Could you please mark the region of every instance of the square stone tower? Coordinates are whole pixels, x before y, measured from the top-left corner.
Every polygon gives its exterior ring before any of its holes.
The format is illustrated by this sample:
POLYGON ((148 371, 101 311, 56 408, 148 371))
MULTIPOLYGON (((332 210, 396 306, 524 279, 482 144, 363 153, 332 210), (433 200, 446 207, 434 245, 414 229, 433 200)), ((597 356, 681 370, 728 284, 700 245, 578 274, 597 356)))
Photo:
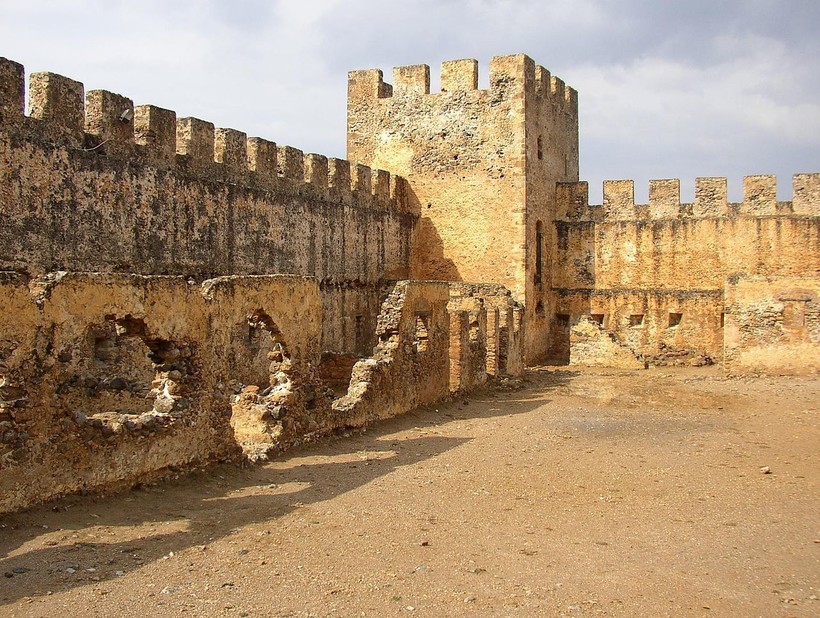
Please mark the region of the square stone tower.
POLYGON ((528 362, 542 358, 548 350, 551 307, 551 262, 556 182, 578 181, 578 131, 577 92, 523 54, 493 58, 490 63, 490 88, 478 90, 478 63, 474 60, 455 60, 441 64, 441 93, 430 93, 430 66, 417 65, 394 68, 392 86, 384 82, 381 70, 354 71, 349 74, 347 158, 403 176, 409 181, 410 201, 420 215, 411 253, 411 276, 416 279, 501 283, 510 289, 526 311, 525 351, 528 362))

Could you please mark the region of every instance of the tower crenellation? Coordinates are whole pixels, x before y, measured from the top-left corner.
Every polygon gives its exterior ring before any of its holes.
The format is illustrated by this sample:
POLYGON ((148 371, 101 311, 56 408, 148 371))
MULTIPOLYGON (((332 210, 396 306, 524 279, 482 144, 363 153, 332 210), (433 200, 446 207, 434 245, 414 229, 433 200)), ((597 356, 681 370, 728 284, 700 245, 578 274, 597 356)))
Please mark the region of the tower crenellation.
POLYGON ((480 96, 486 96, 490 105, 495 100, 489 96, 492 92, 523 91, 549 102, 569 115, 577 117, 578 103, 577 91, 523 54, 494 57, 489 64, 489 89, 479 89, 479 65, 476 59, 449 60, 441 63, 439 92, 431 92, 430 66, 425 64, 407 65, 394 67, 392 73, 393 83, 385 83, 382 69, 355 70, 348 73, 348 100, 387 99, 406 96, 429 95, 434 97, 449 96, 459 93, 476 92, 480 96))
POLYGON ((200 171, 208 168, 215 160, 215 149, 214 145, 215 139, 215 127, 213 123, 192 117, 186 117, 177 119, 176 140, 176 153, 187 156, 187 161, 192 169, 200 171))
POLYGON ((118 149, 127 148, 134 142, 134 105, 132 100, 121 95, 104 90, 94 90, 87 92, 85 100, 85 132, 96 137, 100 144, 105 143, 106 151, 111 154, 118 149))
POLYGON ((229 128, 217 128, 214 132, 214 161, 225 166, 226 169, 237 175, 248 172, 247 143, 247 134, 237 130, 229 128))
POLYGON ((415 65, 401 66, 393 68, 393 79, 392 96, 397 97, 407 95, 430 94, 430 69, 428 65, 415 65))
POLYGON ((21 122, 25 112, 25 72, 22 64, 2 58, 0 58, 0 124, 9 125, 21 122))
POLYGON ((812 215, 816 216, 820 215, 820 173, 800 173, 793 176, 793 193, 792 208, 794 213, 800 215, 812 215))
POLYGON ((31 74, 29 81, 29 116, 42 121, 49 137, 59 143, 77 147, 82 146, 85 124, 84 87, 82 83, 54 73, 45 72, 31 74))
MULTIPOLYGON (((134 142, 143 147, 143 151, 149 160, 158 165, 163 166, 173 165, 176 154, 176 145, 177 117, 174 111, 150 105, 134 106, 134 142)), ((252 171, 257 171, 255 166, 251 166, 252 171)), ((261 174, 264 170, 258 170, 261 174)), ((250 138, 254 140, 259 138, 250 138)))
POLYGON ((442 92, 459 92, 474 91, 478 89, 478 62, 474 59, 463 59, 459 60, 445 61, 441 63, 440 83, 442 92))

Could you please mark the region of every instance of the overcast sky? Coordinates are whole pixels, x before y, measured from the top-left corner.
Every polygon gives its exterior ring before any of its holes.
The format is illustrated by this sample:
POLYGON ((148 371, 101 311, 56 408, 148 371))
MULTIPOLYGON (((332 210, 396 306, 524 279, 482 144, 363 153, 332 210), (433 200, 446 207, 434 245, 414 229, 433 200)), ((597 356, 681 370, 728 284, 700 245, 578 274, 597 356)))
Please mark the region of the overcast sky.
POLYGON ((491 56, 523 52, 580 91, 581 178, 590 181, 592 199, 599 200, 603 178, 635 178, 637 199, 645 202, 649 178, 681 178, 683 199, 691 201, 695 176, 729 176, 730 199, 740 199, 744 174, 777 173, 780 199, 791 199, 791 174, 820 169, 820 0, 223 0, 0 0, 0 55, 25 64, 27 72, 50 70, 84 82, 86 89, 105 88, 133 98, 136 104, 150 103, 311 152, 344 157, 347 70, 379 67, 390 82, 393 65, 429 63, 435 90, 441 60, 476 57, 480 64, 480 85, 487 83, 487 65, 491 56))

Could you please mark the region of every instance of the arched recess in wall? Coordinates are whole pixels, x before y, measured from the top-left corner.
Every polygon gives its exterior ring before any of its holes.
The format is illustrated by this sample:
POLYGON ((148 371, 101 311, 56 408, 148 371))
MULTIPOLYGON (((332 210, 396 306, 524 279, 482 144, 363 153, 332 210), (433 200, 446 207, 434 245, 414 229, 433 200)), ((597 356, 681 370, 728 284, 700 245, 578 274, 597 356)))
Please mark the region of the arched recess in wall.
POLYGON ((56 389, 57 404, 73 416, 88 438, 94 435, 94 429, 120 431, 123 426, 131 430, 144 429, 153 431, 192 411, 193 402, 199 389, 199 381, 195 345, 153 337, 144 318, 127 314, 122 316, 106 315, 104 321, 88 325, 82 341, 71 341, 56 353, 63 377, 56 389))
POLYGON ((262 309, 258 309, 247 317, 247 337, 245 342, 244 351, 247 356, 239 372, 243 374, 241 381, 246 384, 251 384, 259 386, 262 393, 288 380, 292 368, 291 363, 291 356, 281 331, 269 314, 262 309))
POLYGON ((281 331, 270 315, 259 307, 236 324, 236 333, 241 335, 233 339, 241 344, 233 347, 231 379, 227 381, 228 390, 231 394, 231 413, 230 422, 236 442, 240 445, 246 457, 252 460, 262 459, 281 446, 287 426, 291 427, 300 416, 300 399, 296 391, 301 381, 297 379, 290 352, 281 331))

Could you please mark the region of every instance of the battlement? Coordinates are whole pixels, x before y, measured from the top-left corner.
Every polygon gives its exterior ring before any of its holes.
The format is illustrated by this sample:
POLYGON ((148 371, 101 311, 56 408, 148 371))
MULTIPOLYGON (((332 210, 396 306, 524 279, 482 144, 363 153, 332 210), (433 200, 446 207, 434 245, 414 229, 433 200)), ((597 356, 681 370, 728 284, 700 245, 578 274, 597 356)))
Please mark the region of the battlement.
POLYGON ((696 178, 695 183, 695 200, 691 203, 680 203, 680 179, 650 180, 648 204, 636 204, 634 197, 634 180, 608 180, 603 182, 603 204, 590 206, 588 198, 588 182, 558 183, 556 195, 557 208, 556 220, 608 222, 751 216, 800 215, 805 216, 820 216, 820 173, 803 173, 793 175, 793 199, 789 201, 778 201, 776 176, 770 175, 745 176, 743 184, 743 202, 730 204, 727 199, 727 179, 722 177, 696 178))
POLYGON ((379 100, 427 95, 436 96, 453 96, 459 93, 476 92, 486 96, 503 94, 526 93, 548 101, 568 114, 577 117, 578 103, 577 91, 523 54, 492 57, 489 66, 489 89, 478 89, 478 62, 474 59, 465 59, 446 61, 441 64, 441 85, 439 93, 430 93, 430 66, 425 64, 402 66, 393 68, 393 84, 386 83, 381 69, 351 71, 348 75, 348 96, 351 101, 379 100))
POLYGON ((200 177, 204 180, 234 184, 262 190, 292 193, 311 198, 368 208, 408 211, 405 179, 345 160, 310 154, 232 129, 215 127, 213 123, 191 117, 179 118, 174 111, 150 105, 135 105, 130 98, 103 89, 86 92, 82 83, 54 73, 31 73, 28 84, 29 106, 25 115, 25 73, 23 65, 0 57, 0 132, 21 134, 28 138, 96 156, 129 159, 160 168, 170 168, 181 174, 200 177))

